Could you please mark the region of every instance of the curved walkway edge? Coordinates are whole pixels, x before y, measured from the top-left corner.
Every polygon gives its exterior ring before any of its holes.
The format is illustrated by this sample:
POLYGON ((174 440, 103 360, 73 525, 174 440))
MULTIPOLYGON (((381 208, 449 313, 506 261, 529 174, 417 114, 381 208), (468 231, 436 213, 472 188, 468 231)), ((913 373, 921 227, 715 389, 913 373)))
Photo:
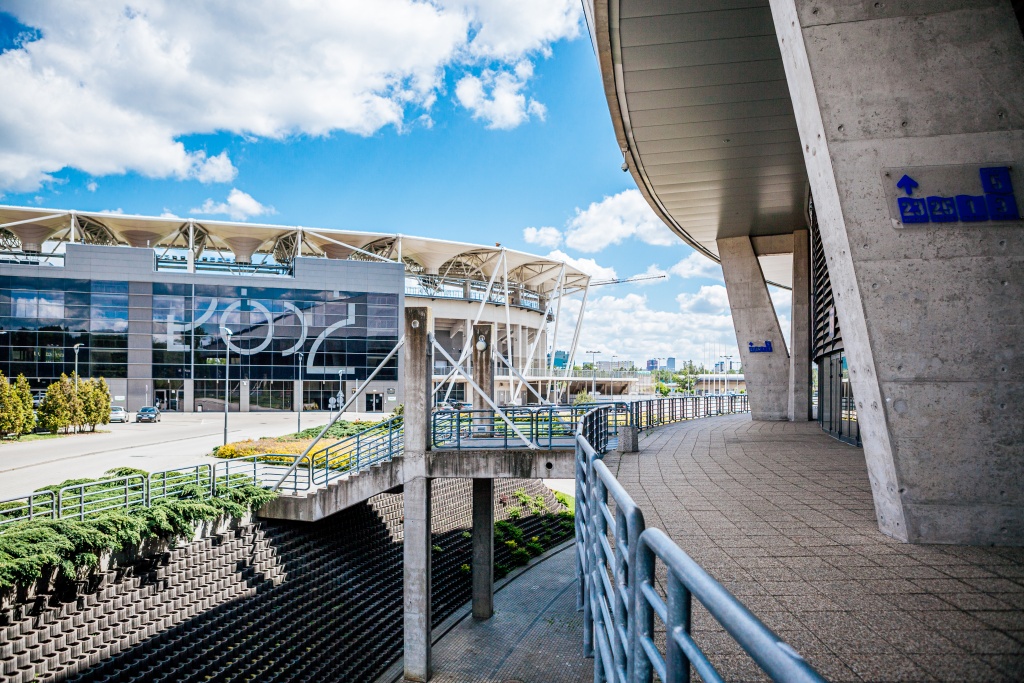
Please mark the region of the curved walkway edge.
MULTIPOLYGON (((469 603, 433 629, 433 683, 505 683, 509 681, 564 683, 581 683, 593 678, 593 661, 582 656, 582 614, 576 611, 575 542, 574 538, 549 551, 495 585, 495 615, 487 621, 477 621, 470 618, 471 609, 469 603)), ((401 680, 403 663, 401 658, 377 679, 377 683, 393 683, 401 680)))

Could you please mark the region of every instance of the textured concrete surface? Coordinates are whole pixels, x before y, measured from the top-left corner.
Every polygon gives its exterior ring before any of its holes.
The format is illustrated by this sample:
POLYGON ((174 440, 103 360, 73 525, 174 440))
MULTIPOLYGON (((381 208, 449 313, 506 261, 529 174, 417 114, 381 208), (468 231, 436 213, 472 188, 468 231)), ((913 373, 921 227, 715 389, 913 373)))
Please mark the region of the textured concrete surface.
MULTIPOLYGON (((1008 0, 904 0, 897 2, 770 0, 794 107, 845 348, 881 529, 894 537, 927 542, 1024 543, 1024 424, 1012 412, 1024 389, 1020 322, 1024 317, 1024 237, 1018 221, 903 225, 894 219, 888 198, 902 169, 929 167, 976 170, 988 166, 1020 166, 1024 149, 1024 40, 1008 0)), ((979 192, 980 180, 950 187, 949 194, 979 192)))
MULTIPOLYGON (((1024 549, 901 543, 878 532, 863 451, 829 438, 813 423, 753 422, 749 416, 724 416, 692 421, 645 433, 639 454, 609 454, 605 461, 644 511, 648 525, 665 529, 678 544, 747 605, 766 624, 798 649, 829 681, 1024 681, 1024 549)), ((727 680, 759 680, 752 664, 701 609, 695 610, 695 633, 727 680)))
POLYGON ((576 611, 576 591, 574 547, 570 545, 561 551, 553 554, 506 585, 495 594, 495 614, 486 622, 464 618, 434 646, 434 683, 580 683, 593 679, 593 660, 582 657, 582 614, 576 611))

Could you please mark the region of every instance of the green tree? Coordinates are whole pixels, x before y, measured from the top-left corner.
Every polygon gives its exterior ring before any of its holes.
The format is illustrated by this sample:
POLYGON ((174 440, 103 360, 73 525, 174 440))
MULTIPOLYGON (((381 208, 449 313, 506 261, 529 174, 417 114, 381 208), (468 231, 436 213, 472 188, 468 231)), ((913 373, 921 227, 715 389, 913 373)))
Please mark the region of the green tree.
MULTIPOLYGON (((72 410, 70 396, 62 386, 62 381, 58 381, 49 385, 39 407, 39 421, 44 430, 54 434, 63 429, 66 432, 72 423, 72 410)), ((62 380, 66 380, 66 376, 62 376, 62 380)))
POLYGON ((573 405, 576 406, 584 404, 588 404, 593 402, 593 398, 590 393, 585 391, 581 391, 576 394, 573 401, 573 405))
POLYGON ((664 397, 669 395, 670 389, 667 384, 659 381, 656 385, 655 389, 658 394, 664 397))
POLYGON ((19 374, 16 380, 13 390, 19 401, 21 406, 22 416, 22 421, 19 436, 32 433, 36 427, 37 419, 33 404, 33 398, 30 385, 24 374, 19 374))
POLYGON ((96 380, 90 379, 80 383, 79 396, 83 406, 84 422, 90 427, 90 431, 95 431, 97 424, 109 424, 111 400, 109 389, 103 377, 96 380))
POLYGON ((21 405, 14 393, 6 376, 0 371, 0 436, 20 433, 22 418, 21 405))
POLYGON ((82 431, 86 423, 84 407, 82 399, 79 393, 79 387, 82 383, 80 378, 74 372, 70 378, 62 373, 60 381, 62 391, 66 394, 71 416, 69 428, 65 430, 66 434, 71 426, 76 427, 78 431, 82 431))

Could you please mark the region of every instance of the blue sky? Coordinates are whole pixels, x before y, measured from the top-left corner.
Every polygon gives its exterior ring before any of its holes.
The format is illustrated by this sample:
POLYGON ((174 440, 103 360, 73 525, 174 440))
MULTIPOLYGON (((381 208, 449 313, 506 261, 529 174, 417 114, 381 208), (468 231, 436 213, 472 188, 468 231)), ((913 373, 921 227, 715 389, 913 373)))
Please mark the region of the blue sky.
POLYGON ((636 360, 667 355, 700 360, 710 342, 736 355, 720 269, 672 236, 643 202, 630 175, 623 172, 595 57, 575 2, 519 1, 411 3, 406 0, 381 1, 372 17, 359 3, 305 11, 259 2, 242 18, 237 10, 185 9, 162 0, 133 3, 98 2, 59 12, 51 2, 0 2, 0 76, 13 101, 0 114, 0 191, 2 203, 145 214, 203 215, 287 224, 391 232, 503 245, 544 255, 556 250, 599 278, 665 271, 664 280, 594 289, 585 319, 581 346, 636 360))

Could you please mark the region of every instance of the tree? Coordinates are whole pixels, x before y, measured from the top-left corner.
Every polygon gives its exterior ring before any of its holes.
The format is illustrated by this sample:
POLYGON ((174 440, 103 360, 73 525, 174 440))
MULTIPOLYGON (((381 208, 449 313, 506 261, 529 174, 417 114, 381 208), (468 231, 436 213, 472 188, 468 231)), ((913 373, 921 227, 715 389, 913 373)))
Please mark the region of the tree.
POLYGON ((590 393, 585 391, 581 391, 574 396, 573 405, 578 407, 579 405, 588 404, 593 402, 593 398, 590 393))
POLYGON ((83 408, 84 423, 90 425, 90 431, 95 431, 96 425, 109 423, 111 402, 109 388, 102 377, 97 380, 90 379, 80 383, 79 394, 83 408))
MULTIPOLYGON (((58 381, 49 385, 39 407, 39 421, 44 430, 54 434, 62 429, 66 432, 72 421, 72 410, 70 396, 62 386, 62 382, 58 381)), ((66 380, 66 376, 61 377, 66 380)))
POLYGON ((80 432, 86 423, 83 403, 76 385, 82 384, 76 373, 72 373, 71 377, 61 374, 60 383, 62 390, 66 395, 71 417, 68 427, 64 430, 66 434, 71 426, 76 426, 80 432))
POLYGON ((37 419, 33 404, 33 398, 30 385, 24 374, 19 374, 16 380, 13 390, 21 405, 22 417, 21 428, 18 436, 32 433, 36 427, 37 419))
POLYGON ((16 434, 20 433, 22 420, 21 405, 14 393, 6 376, 0 371, 0 436, 5 436, 12 433, 16 434))
POLYGON ((668 396, 670 392, 668 385, 662 382, 658 382, 656 385, 656 392, 663 397, 668 396))

